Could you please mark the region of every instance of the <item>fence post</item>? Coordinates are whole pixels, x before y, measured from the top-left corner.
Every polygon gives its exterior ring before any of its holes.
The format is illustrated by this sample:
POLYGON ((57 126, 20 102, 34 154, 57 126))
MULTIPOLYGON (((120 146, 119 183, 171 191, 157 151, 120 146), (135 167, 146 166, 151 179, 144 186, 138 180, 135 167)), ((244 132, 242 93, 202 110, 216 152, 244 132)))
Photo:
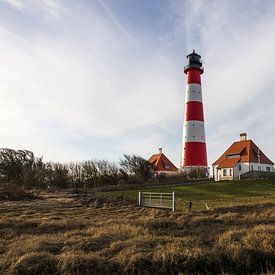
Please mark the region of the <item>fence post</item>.
POLYGON ((138 197, 138 206, 141 206, 141 193, 143 192, 139 192, 138 197))
POLYGON ((172 211, 175 211, 175 192, 172 192, 172 211))

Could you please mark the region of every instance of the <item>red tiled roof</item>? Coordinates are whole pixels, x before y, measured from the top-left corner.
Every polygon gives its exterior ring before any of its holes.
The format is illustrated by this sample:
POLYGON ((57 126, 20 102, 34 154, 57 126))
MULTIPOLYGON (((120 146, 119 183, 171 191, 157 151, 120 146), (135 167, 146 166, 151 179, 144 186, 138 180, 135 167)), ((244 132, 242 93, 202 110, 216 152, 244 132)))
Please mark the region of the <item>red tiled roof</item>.
MULTIPOLYGON (((224 165, 223 163, 226 159, 227 160, 226 165, 232 165, 231 167, 235 166, 237 162, 234 165, 234 161, 230 161, 233 159, 236 160, 236 158, 228 158, 228 156, 233 155, 239 155, 239 157, 235 156, 238 158, 238 162, 242 163, 245 162, 252 162, 257 163, 258 161, 258 148, 252 140, 241 140, 243 141, 238 141, 233 143, 225 152, 220 158, 213 163, 213 165, 218 165, 219 167, 224 165)), ((274 163, 260 150, 259 149, 260 157, 260 163, 266 164, 270 164, 274 165, 274 163)))
POLYGON ((151 156, 148 160, 151 163, 155 166, 157 172, 158 171, 172 171, 177 172, 178 170, 178 168, 162 153, 158 153, 160 154, 155 154, 151 156), (169 165, 169 169, 168 167, 169 165))
POLYGON ((240 159, 239 157, 237 158, 231 158, 222 160, 222 161, 217 168, 219 169, 224 168, 230 168, 234 167, 239 161, 240 159))

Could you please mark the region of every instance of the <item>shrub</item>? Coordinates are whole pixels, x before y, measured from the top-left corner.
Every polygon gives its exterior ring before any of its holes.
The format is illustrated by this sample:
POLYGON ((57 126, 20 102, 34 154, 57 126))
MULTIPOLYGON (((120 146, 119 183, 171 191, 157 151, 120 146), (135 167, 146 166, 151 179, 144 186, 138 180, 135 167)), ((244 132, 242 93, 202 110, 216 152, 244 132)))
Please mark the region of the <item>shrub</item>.
POLYGON ((146 181, 152 177, 154 173, 154 169, 153 165, 146 160, 139 156, 134 155, 130 156, 131 155, 124 154, 124 159, 120 160, 120 166, 122 167, 121 172, 124 176, 134 176, 138 178, 140 178, 144 181, 146 181))
POLYGON ((19 186, 15 183, 11 183, 2 183, 0 186, 0 200, 19 200, 34 199, 35 197, 35 195, 31 193, 26 191, 23 187, 19 186))

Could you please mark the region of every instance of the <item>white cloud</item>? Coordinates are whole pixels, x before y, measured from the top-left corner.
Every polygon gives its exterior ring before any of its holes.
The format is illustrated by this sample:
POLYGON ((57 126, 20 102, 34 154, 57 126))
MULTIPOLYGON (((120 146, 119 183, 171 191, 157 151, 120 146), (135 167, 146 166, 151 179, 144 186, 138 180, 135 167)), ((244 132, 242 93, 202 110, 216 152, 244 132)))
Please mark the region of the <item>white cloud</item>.
MULTIPOLYGON (((120 31, 113 23, 108 20, 102 19, 94 13, 83 14, 83 18, 71 18, 67 25, 63 25, 58 38, 46 33, 37 33, 26 38, 2 28, 0 36, 4 42, 0 47, 0 57, 4 64, 1 69, 0 79, 1 110, 3 115, 0 119, 2 130, 1 136, 5 147, 26 147, 55 160, 69 160, 67 151, 71 151, 71 159, 79 159, 94 155, 87 147, 85 153, 78 146, 74 146, 75 137, 80 136, 87 140, 97 136, 101 136, 110 139, 117 139, 116 149, 120 154, 134 151, 141 154, 154 150, 162 144, 156 146, 152 140, 163 140, 162 134, 167 132, 172 117, 177 116, 177 110, 181 110, 181 105, 178 105, 178 89, 177 84, 174 80, 174 64, 167 58, 157 54, 145 59, 133 56, 134 45, 127 37, 121 36, 120 31), (148 132, 148 124, 157 125, 156 130, 151 132, 149 136, 133 129, 143 129, 148 132), (80 34, 73 32, 79 29, 83 30, 80 34), (162 135, 154 137, 154 133, 162 135)), ((105 154, 102 152, 97 158, 105 154)))
POLYGON ((103 8, 108 16, 117 27, 128 40, 135 46, 137 46, 137 42, 135 40, 129 33, 126 29, 113 14, 104 0, 97 0, 103 8))
POLYGON ((43 3, 43 8, 49 15, 53 16, 53 17, 58 19, 60 17, 60 13, 65 9, 66 10, 63 6, 62 8, 61 1, 59 0, 41 0, 42 5, 43 3))
POLYGON ((198 37, 197 46, 205 61, 205 73, 203 77, 203 89, 207 124, 209 165, 233 142, 238 139, 238 134, 243 131, 247 131, 250 138, 254 140, 261 146, 265 146, 265 153, 275 160, 275 150, 271 140, 275 133, 275 123, 268 123, 274 118, 275 112, 272 101, 275 69, 273 65, 275 61, 275 53, 273 49, 275 42, 275 20, 274 16, 275 7, 274 2, 268 2, 268 5, 263 5, 258 1, 253 1, 250 6, 242 6, 230 1, 214 1, 210 2, 200 1, 199 5, 190 1, 190 13, 188 18, 191 19, 189 32, 195 31, 198 37), (268 125, 269 135, 264 134, 266 122, 268 125))
POLYGON ((0 122, 1 128, 0 137, 3 147, 28 148, 47 159, 67 161, 92 157, 116 159, 123 153, 138 153, 146 157, 155 151, 159 147, 163 147, 168 156, 178 164, 179 162, 185 87, 183 69, 185 60, 183 56, 195 47, 205 60, 205 73, 203 77, 203 86, 209 161, 210 165, 237 136, 240 131, 247 131, 249 136, 255 140, 271 158, 275 160, 275 150, 271 138, 275 133, 274 125, 265 123, 275 116, 273 105, 274 99, 272 91, 274 70, 273 65, 275 57, 273 51, 275 32, 275 19, 271 16, 275 6, 270 1, 269 8, 259 14, 254 15, 256 8, 250 7, 243 16, 237 10, 242 8, 228 1, 171 1, 171 10, 165 11, 163 16, 171 12, 175 29, 159 34, 148 43, 148 29, 135 31, 112 10, 111 2, 89 2, 89 6, 85 1, 72 2, 52 0, 26 2, 27 13, 22 17, 5 23, 0 30, 0 64, 0 122), (157 48, 153 41, 159 41, 160 36, 163 47, 157 48), (175 49, 181 49, 182 55, 174 54, 175 49))
POLYGON ((15 9, 21 10, 25 7, 24 6, 23 0, 1 0, 8 3, 8 5, 9 3, 11 7, 15 9))

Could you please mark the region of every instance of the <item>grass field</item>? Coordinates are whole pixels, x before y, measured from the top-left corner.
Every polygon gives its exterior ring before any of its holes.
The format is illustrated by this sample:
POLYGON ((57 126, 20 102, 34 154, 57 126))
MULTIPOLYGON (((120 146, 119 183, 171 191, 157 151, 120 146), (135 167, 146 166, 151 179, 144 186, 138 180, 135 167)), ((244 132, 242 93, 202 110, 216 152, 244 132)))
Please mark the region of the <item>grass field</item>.
MULTIPOLYGON (((271 272, 275 272, 275 203, 268 203, 200 211, 188 213, 181 211, 174 212, 163 210, 144 208, 138 208, 135 204, 130 204, 122 198, 101 198, 95 197, 91 194, 62 193, 41 194, 39 198, 20 201, 0 201, 0 274, 199 274, 255 274, 271 272)), ((199 190, 206 190, 201 185, 199 190)))
POLYGON ((275 182, 260 180, 262 181, 214 182, 182 186, 149 188, 145 191, 176 192, 178 208, 175 212, 164 210, 137 207, 134 199, 139 190, 131 190, 106 192, 100 196, 82 190, 51 193, 41 193, 36 196, 23 196, 22 200, 18 200, 20 193, 16 192, 16 196, 6 193, 0 199, 0 274, 165 274, 253 274, 266 273, 273 274, 275 270, 275 182), (196 211, 188 212, 183 210, 183 201, 190 201, 195 205, 196 211), (203 210, 205 201, 212 207, 208 210, 203 210), (231 205, 231 207, 220 207, 231 205))
POLYGON ((233 206, 243 204, 251 204, 263 202, 275 202, 275 182, 268 180, 244 180, 241 181, 212 182, 188 185, 163 187, 143 188, 132 190, 127 190, 107 192, 105 194, 110 196, 124 196, 136 199, 139 191, 156 192, 171 192, 175 191, 177 207, 179 209, 187 209, 188 202, 192 201, 194 211, 195 210, 200 210, 205 209, 205 202, 211 208, 233 206))

